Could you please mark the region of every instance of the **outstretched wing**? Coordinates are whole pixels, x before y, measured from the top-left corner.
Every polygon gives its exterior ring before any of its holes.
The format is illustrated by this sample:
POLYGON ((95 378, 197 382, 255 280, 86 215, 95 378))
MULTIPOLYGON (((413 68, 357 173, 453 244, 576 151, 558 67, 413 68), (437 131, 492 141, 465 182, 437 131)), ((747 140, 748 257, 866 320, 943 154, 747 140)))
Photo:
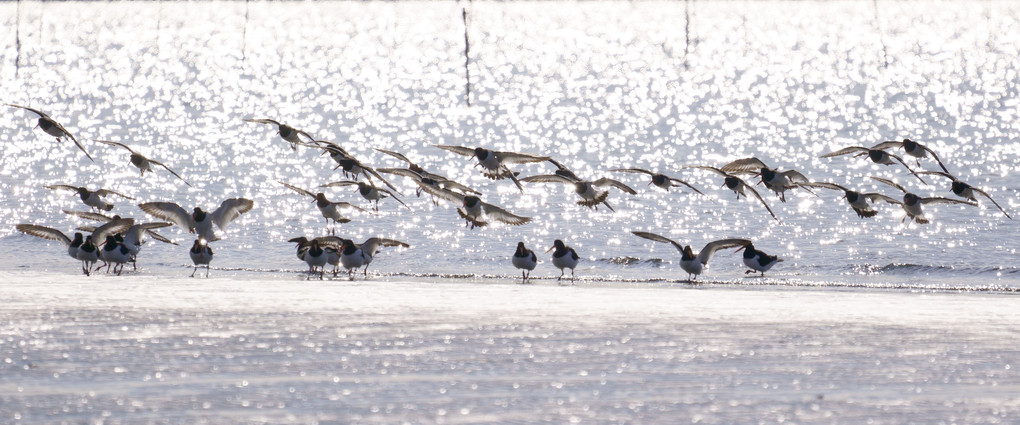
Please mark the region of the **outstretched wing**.
POLYGON ((767 210, 773 218, 779 221, 778 217, 774 213, 760 194, 751 186, 744 183, 745 189, 749 190, 766 208, 767 210))
MULTIPOLYGON (((357 186, 358 184, 357 182, 353 181, 336 181, 338 182, 333 182, 321 185, 318 187, 336 187, 357 186)), ((314 194, 311 196, 315 196, 314 194)))
POLYGON ((925 205, 930 204, 963 204, 973 206, 979 205, 976 202, 959 200, 941 197, 928 197, 926 198, 920 198, 920 202, 925 205))
POLYGON ((903 141, 884 141, 872 147, 871 149, 880 150, 884 150, 892 148, 903 147, 903 141))
POLYGON ((815 188, 823 188, 827 189, 834 190, 848 191, 848 189, 844 187, 834 183, 824 182, 805 182, 803 183, 799 183, 800 186, 803 186, 815 188))
POLYGON ((971 190, 980 194, 987 198, 990 201, 997 207, 998 207, 1003 214, 1008 218, 1013 219, 989 194, 982 190, 977 188, 971 187, 971 190))
POLYGON ((92 212, 80 211, 62 210, 63 213, 74 216, 90 220, 105 222, 112 220, 114 218, 98 213, 92 212))
POLYGON ((242 214, 248 212, 255 206, 252 200, 244 198, 232 198, 224 201, 221 204, 212 214, 212 220, 221 230, 225 230, 228 225, 242 214))
POLYGON ((194 231, 192 216, 183 208, 176 203, 168 202, 151 202, 138 205, 140 209, 149 214, 160 219, 167 220, 190 232, 194 231))
POLYGON ((410 248, 409 244, 397 240, 382 238, 377 238, 370 238, 360 245, 361 250, 370 256, 374 256, 379 247, 399 247, 410 248))
POLYGON ((60 241, 66 246, 71 246, 71 239, 61 231, 48 227, 30 224, 18 224, 15 228, 20 232, 33 236, 45 239, 60 241))
POLYGON ((889 157, 894 159, 902 165, 912 174, 916 177, 924 184, 928 184, 921 176, 908 166, 904 160, 900 157, 894 154, 887 153, 889 157))
POLYGON ((525 177, 520 179, 521 182, 548 183, 559 183, 573 185, 576 181, 565 176, 559 175, 536 175, 525 177))
POLYGON ((407 158, 407 157, 400 153, 392 151, 381 149, 376 148, 375 150, 385 154, 389 155, 398 159, 410 165, 414 165, 414 163, 407 158))
POLYGON ((445 145, 432 145, 432 146, 455 153, 460 155, 469 156, 474 156, 475 152, 474 148, 470 148, 461 146, 445 145))
POLYGON ((738 172, 739 173, 755 173, 759 171, 763 168, 769 168, 762 161, 755 157, 750 158, 738 159, 722 166, 721 170, 730 173, 738 172))
POLYGON ((64 190, 77 191, 79 187, 63 184, 60 184, 56 185, 47 185, 43 187, 49 189, 54 190, 64 190))
POLYGON ((853 146, 845 148, 829 153, 820 156, 820 158, 825 158, 839 156, 859 152, 868 152, 869 150, 868 148, 860 146, 853 146))
POLYGON ((802 185, 805 183, 810 183, 809 179, 797 170, 791 170, 793 169, 778 173, 787 178, 790 182, 798 185, 802 185))
POLYGON ((409 210, 411 210, 411 208, 407 205, 398 197, 392 192, 383 188, 376 188, 376 190, 383 193, 388 195, 389 196, 393 199, 397 201, 402 205, 409 210))
POLYGON ((917 174, 934 175, 936 175, 948 178, 953 181, 957 181, 958 179, 954 176, 947 172, 935 171, 918 171, 917 174))
POLYGON ((703 264, 707 264, 708 262, 715 252, 721 249, 731 248, 741 246, 745 246, 751 243, 751 240, 741 239, 724 239, 711 242, 705 245, 705 246, 698 254, 696 258, 703 264))
POLYGON ((880 201, 884 201, 891 204, 895 204, 902 205, 902 201, 888 196, 880 193, 865 193, 861 195, 865 197, 871 202, 880 201))
POLYGON ((152 159, 147 160, 152 164, 158 165, 166 170, 176 177, 181 180, 190 187, 193 186, 189 182, 182 177, 176 172, 167 166, 163 163, 152 159))
POLYGON ((119 219, 115 219, 103 224, 94 230, 92 236, 96 244, 105 241, 107 235, 114 235, 125 232, 134 225, 134 218, 121 218, 119 219))
POLYGON ((115 191, 106 189, 100 189, 94 192, 94 193, 101 197, 112 195, 116 195, 129 200, 134 200, 136 199, 115 191))
POLYGON ((40 111, 29 107, 18 105, 8 103, 5 105, 9 106, 26 110, 30 111, 40 116, 46 118, 51 118, 45 113, 40 111))
POLYGON ((245 122, 249 122, 263 124, 273 124, 278 126, 282 125, 280 123, 274 120, 270 119, 255 119, 248 118, 244 119, 245 122))
POLYGON ((489 218, 511 225, 522 225, 531 221, 532 218, 515 215, 499 207, 483 202, 481 202, 482 209, 489 218))
POLYGON ((611 179, 607 178, 601 178, 592 182, 593 186, 606 187, 608 186, 616 188, 633 195, 637 193, 636 191, 623 183, 616 180, 611 179))
POLYGON ((904 193, 909 193, 903 186, 899 185, 899 184, 887 179, 879 177, 871 176, 871 178, 875 180, 898 189, 904 193))
POLYGON ((651 175, 656 174, 653 172, 648 170, 637 168, 619 168, 615 169, 611 169, 607 171, 614 172, 618 172, 639 173, 651 175))
POLYGON ((278 180, 279 183, 292 190, 300 194, 314 198, 317 196, 311 192, 307 190, 303 189, 297 187, 284 182, 278 180))
POLYGON ((701 169, 711 171, 715 173, 724 177, 729 177, 730 174, 718 168, 710 166, 686 166, 682 168, 690 168, 701 169))
POLYGON ((126 145, 122 143, 104 140, 95 140, 96 142, 112 146, 117 146, 123 148, 127 150, 131 153, 134 154, 138 154, 133 149, 126 145))
POLYGON ((465 196, 462 194, 419 181, 418 182, 419 187, 425 192, 435 197, 457 204, 458 206, 463 205, 465 196))
POLYGON ((927 152, 932 155, 933 158, 935 159, 942 169, 944 171, 948 174, 948 170, 944 164, 935 152, 926 146, 924 145, 918 144, 918 146, 919 146, 927 152))
POLYGON ((684 247, 680 244, 673 240, 660 235, 648 232, 632 231, 633 235, 654 241, 659 242, 672 244, 678 251, 683 252, 684 247))
POLYGON ((550 156, 542 156, 530 154, 513 152, 498 151, 493 153, 499 161, 505 163, 531 163, 542 162, 551 160, 550 156))

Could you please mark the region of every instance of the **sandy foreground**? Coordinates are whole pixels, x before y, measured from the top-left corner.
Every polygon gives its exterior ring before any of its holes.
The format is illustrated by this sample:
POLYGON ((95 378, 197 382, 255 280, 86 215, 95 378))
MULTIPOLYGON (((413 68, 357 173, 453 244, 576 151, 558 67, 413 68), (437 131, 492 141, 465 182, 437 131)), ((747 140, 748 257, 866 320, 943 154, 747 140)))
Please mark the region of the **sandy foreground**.
POLYGON ((930 293, 867 290, 791 289, 680 285, 630 286, 557 286, 546 280, 533 285, 472 281, 306 281, 294 279, 111 277, 87 278, 0 271, 0 409, 0 423, 133 423, 670 423, 1011 423, 1020 417, 1020 298, 1010 294, 930 293))

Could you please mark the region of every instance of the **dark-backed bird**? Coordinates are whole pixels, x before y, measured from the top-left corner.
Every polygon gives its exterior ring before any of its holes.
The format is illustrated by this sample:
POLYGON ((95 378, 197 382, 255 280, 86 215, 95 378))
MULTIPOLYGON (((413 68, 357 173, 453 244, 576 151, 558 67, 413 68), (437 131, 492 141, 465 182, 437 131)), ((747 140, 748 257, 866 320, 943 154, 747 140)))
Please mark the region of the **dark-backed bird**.
POLYGON ((481 166, 483 175, 493 180, 498 180, 507 178, 511 179, 523 194, 523 187, 517 178, 516 173, 508 168, 506 164, 513 164, 532 163, 548 161, 552 158, 549 157, 523 153, 500 151, 494 151, 480 147, 472 148, 459 146, 445 145, 432 145, 438 148, 452 152, 461 155, 474 157, 477 161, 476 166, 481 166))
POLYGON ((277 134, 286 141, 290 143, 290 147, 295 151, 297 150, 297 146, 305 142, 301 140, 301 136, 305 137, 310 141, 314 141, 313 137, 304 131, 295 128, 271 119, 253 119, 249 118, 243 120, 246 122, 277 125, 277 134))
POLYGON ((374 210, 378 211, 379 200, 389 197, 395 200, 408 209, 411 210, 403 201, 392 192, 383 188, 378 188, 372 184, 363 182, 349 181, 338 181, 320 185, 320 187, 339 187, 356 186, 358 193, 365 199, 374 202, 374 210))
POLYGON ((374 257, 381 247, 398 247, 409 248, 410 244, 391 239, 374 237, 367 239, 363 244, 355 244, 352 240, 346 239, 342 240, 340 255, 340 261, 344 268, 348 270, 350 280, 354 280, 354 270, 359 267, 364 266, 364 275, 367 279, 367 270, 374 257))
POLYGON ((944 172, 948 173, 948 170, 944 164, 934 151, 927 147, 917 142, 906 138, 901 141, 887 141, 880 143, 873 147, 873 149, 887 150, 891 148, 902 147, 907 154, 916 158, 918 157, 917 164, 920 168, 919 158, 926 158, 929 153, 934 159, 935 159, 944 172))
POLYGON ((715 167, 709 166, 688 166, 684 168, 691 168, 707 170, 715 173, 723 177, 723 185, 736 193, 739 200, 740 196, 747 197, 748 190, 756 199, 760 201, 774 219, 780 221, 759 193, 753 187, 749 185, 742 179, 715 167))
POLYGON ((556 279, 559 281, 565 276, 565 269, 569 268, 571 271, 571 285, 573 285, 575 278, 574 271, 579 262, 579 256, 573 248, 566 245, 562 240, 556 239, 552 247, 551 247, 545 252, 553 251, 552 261, 553 265, 561 270, 561 275, 556 279))
POLYGON ((134 224, 134 219, 116 219, 101 225, 83 240, 81 233, 75 233, 73 239, 62 232, 53 228, 31 224, 19 224, 15 227, 17 231, 37 237, 61 242, 66 248, 69 256, 83 262, 83 271, 87 276, 91 271, 91 265, 86 269, 86 260, 82 260, 84 254, 87 259, 94 253, 97 257, 90 262, 94 264, 98 259, 98 251, 93 243, 88 253, 81 253, 81 247, 85 245, 85 241, 100 240, 106 240, 106 236, 114 235, 124 232, 134 224))
POLYGON ((315 202, 318 209, 326 221, 327 227, 331 234, 335 234, 335 225, 351 222, 351 220, 343 216, 339 210, 342 208, 352 208, 361 211, 365 211, 365 209, 353 204, 346 202, 335 202, 328 199, 323 192, 313 193, 309 191, 281 181, 277 182, 298 193, 312 198, 312 202, 315 202), (332 219, 334 227, 328 227, 332 219))
MULTIPOLYGON (((136 259, 147 236, 164 243, 175 245, 179 245, 154 231, 157 229, 172 226, 172 223, 162 222, 136 223, 126 230, 119 233, 121 237, 118 242, 130 251, 133 268, 137 270, 137 264, 136 259)), ((122 218, 118 215, 110 217, 98 213, 79 211, 72 211, 64 210, 63 213, 91 220, 98 221, 105 223, 122 218)), ((80 226, 78 230, 89 232, 95 232, 95 228, 91 226, 80 226)))
POLYGON ((974 202, 978 202, 975 193, 982 195, 990 201, 1008 218, 1013 219, 988 193, 981 189, 972 186, 960 180, 948 172, 928 171, 924 171, 920 174, 926 174, 937 175, 951 179, 951 191, 956 195, 967 199, 974 202))
POLYGON ((619 168, 617 169, 610 169, 611 172, 618 172, 637 173, 649 175, 652 178, 648 185, 653 185, 668 191, 674 187, 685 186, 699 194, 704 195, 702 192, 687 182, 683 180, 665 175, 665 174, 644 169, 638 168, 619 168))
POLYGON ((522 284, 527 283, 531 271, 535 269, 537 265, 537 255, 531 250, 526 248, 524 242, 519 242, 512 258, 512 264, 518 269, 522 269, 522 284))
POLYGON ((520 179, 521 182, 550 183, 557 183, 569 185, 573 188, 576 195, 582 199, 576 204, 597 210, 598 204, 602 204, 615 213, 615 209, 607 202, 609 192, 608 188, 616 188, 632 195, 636 194, 636 191, 623 183, 609 178, 602 178, 590 181, 576 180, 563 175, 551 174, 553 175, 541 175, 525 177, 520 179))
POLYGON ((84 204, 97 210, 102 210, 109 211, 113 209, 114 205, 102 199, 107 196, 114 195, 130 200, 135 200, 133 198, 115 191, 104 189, 92 191, 84 187, 80 187, 61 184, 55 185, 44 186, 45 188, 53 190, 67 190, 75 192, 84 204))
POLYGON ((105 240, 100 250, 99 256, 107 268, 107 273, 112 272, 116 273, 118 276, 122 274, 123 268, 126 263, 134 261, 134 256, 129 248, 126 246, 113 235, 107 235, 105 240))
POLYGON ((94 162, 94 160, 79 141, 59 123, 51 118, 48 114, 32 108, 8 103, 7 106, 23 109, 33 112, 39 116, 36 128, 40 128, 46 133, 56 138, 58 142, 65 137, 71 139, 75 144, 90 160, 94 162))
POLYGON ((756 250, 752 243, 747 243, 742 249, 744 250, 743 257, 743 262, 750 270, 745 271, 745 274, 760 272, 762 276, 774 266, 778 263, 784 261, 783 259, 776 257, 778 256, 769 255, 759 250, 756 250))
POLYGON ((309 145, 323 150, 322 154, 328 154, 338 164, 334 169, 342 169, 343 175, 354 180, 358 180, 360 176, 364 176, 371 182, 375 179, 379 180, 393 191, 399 193, 398 189, 384 178, 373 168, 364 164, 337 144, 328 141, 320 140, 316 140, 313 145, 309 145))
POLYGON ((207 271, 206 278, 209 278, 210 264, 214 254, 206 239, 196 239, 193 245, 189 251, 190 258, 192 259, 194 265, 194 269, 191 277, 195 277, 194 276, 200 266, 205 266, 207 271))
POLYGON ((977 206, 977 202, 963 201, 940 197, 921 197, 908 191, 902 186, 890 180, 878 177, 872 177, 872 179, 896 188, 904 193, 902 204, 901 204, 906 214, 903 220, 911 219, 919 224, 927 224, 931 221, 923 214, 922 205, 931 204, 961 204, 977 206))
POLYGON ((916 177, 923 183, 928 184, 925 180, 905 163, 901 157, 878 148, 877 146, 871 148, 860 146, 851 146, 829 153, 820 156, 820 158, 826 158, 851 154, 855 154, 854 157, 867 157, 873 162, 878 164, 889 165, 898 163, 905 167, 910 173, 916 177))
POLYGON ((647 232, 633 231, 634 235, 657 242, 672 244, 681 254, 680 267, 689 274, 688 280, 693 281, 706 270, 708 262, 715 252, 721 249, 746 246, 752 242, 745 239, 724 239, 710 242, 703 247, 699 252, 695 253, 690 245, 685 246, 673 240, 657 234, 647 232))
POLYGON ((192 233, 196 233, 199 239, 203 239, 209 242, 220 240, 214 233, 213 224, 221 230, 225 231, 228 225, 242 214, 251 210, 254 206, 254 201, 243 198, 232 198, 223 201, 217 209, 210 213, 205 212, 199 207, 195 207, 192 213, 188 213, 184 208, 174 202, 154 202, 139 204, 139 208, 152 216, 169 221, 192 233))
POLYGON ((802 184, 809 183, 809 179, 797 170, 792 170, 780 171, 777 169, 769 167, 762 161, 755 157, 736 160, 724 165, 720 169, 728 173, 750 173, 761 178, 761 182, 769 189, 776 192, 782 202, 786 202, 785 195, 785 191, 795 188, 803 188, 809 192, 811 191, 802 184))
POLYGON ((430 189, 427 192, 439 198, 459 205, 457 211, 461 218, 466 219, 466 225, 473 229, 476 227, 485 227, 493 220, 507 224, 516 226, 525 224, 531 221, 532 218, 515 215, 500 207, 483 202, 479 197, 472 195, 466 195, 443 189, 434 190, 430 189))
POLYGON ((100 143, 112 146, 122 147, 130 152, 130 163, 140 170, 140 174, 144 177, 146 171, 152 172, 153 170, 152 166, 155 165, 161 167, 182 181, 188 186, 192 186, 189 182, 182 177, 176 172, 161 162, 156 160, 151 159, 137 152, 127 145, 117 142, 101 140, 95 140, 100 143))
POLYGON ((824 182, 811 182, 802 184, 802 185, 815 188, 821 188, 840 191, 844 192, 843 200, 845 198, 856 214, 861 218, 867 218, 874 217, 879 212, 870 204, 879 201, 884 201, 891 204, 903 205, 901 201, 877 192, 864 193, 848 189, 845 187, 834 183, 824 182))

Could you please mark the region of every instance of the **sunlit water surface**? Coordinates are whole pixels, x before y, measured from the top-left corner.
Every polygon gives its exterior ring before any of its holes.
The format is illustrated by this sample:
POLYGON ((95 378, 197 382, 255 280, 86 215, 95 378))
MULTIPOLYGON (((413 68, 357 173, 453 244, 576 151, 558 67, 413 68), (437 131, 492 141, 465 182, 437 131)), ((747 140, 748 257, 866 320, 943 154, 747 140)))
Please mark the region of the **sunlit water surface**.
MULTIPOLYGON (((307 267, 296 259, 289 237, 324 234, 324 223, 315 206, 277 181, 308 188, 343 179, 330 159, 307 147, 294 152, 267 126, 243 122, 244 118, 274 118, 340 144, 367 164, 381 168, 403 165, 373 148, 398 150, 425 167, 483 191, 485 200, 535 220, 528 225, 467 229, 452 205, 415 197, 412 182, 392 176, 413 211, 384 200, 378 214, 358 213, 338 233, 359 240, 378 235, 411 243, 411 249, 382 251, 371 269, 392 275, 513 279, 517 272, 508 261, 518 240, 542 252, 558 237, 576 248, 583 260, 576 273, 588 284, 641 284, 685 279, 676 249, 632 236, 632 230, 653 231, 697 248, 717 238, 741 237, 786 260, 763 278, 745 278, 739 254, 720 251, 702 279, 723 283, 996 290, 1018 290, 1017 225, 982 198, 980 207, 931 205, 929 225, 902 224, 903 212, 884 204, 878 217, 859 220, 834 191, 791 192, 785 204, 758 186, 781 221, 772 220, 758 203, 734 197, 713 174, 682 168, 756 156, 775 168, 797 169, 812 179, 900 196, 866 176, 886 176, 925 196, 951 196, 947 181, 931 175, 924 186, 898 166, 884 166, 849 157, 819 159, 820 155, 847 146, 911 138, 931 146, 961 179, 984 189, 1014 216, 1020 213, 1020 77, 1020 8, 1012 2, 882 2, 876 11, 870 2, 695 2, 688 11, 683 3, 472 3, 469 7, 471 107, 465 103, 464 32, 460 3, 60 3, 10 2, 0 5, 2 49, 0 100, 45 110, 77 136, 97 160, 92 164, 75 148, 33 129, 34 114, 9 107, 0 121, 0 245, 5 253, 0 269, 76 275, 79 267, 58 244, 15 233, 16 223, 36 223, 68 231, 89 222, 68 218, 61 209, 84 209, 72 194, 44 189, 43 185, 68 184, 115 189, 138 200, 120 200, 111 214, 146 218, 135 203, 167 200, 210 209, 228 197, 251 197, 257 207, 234 223, 216 247, 213 275, 289 280, 307 267), (485 180, 469 160, 429 145, 452 144, 551 155, 585 177, 615 177, 638 189, 636 197, 614 191, 609 198, 617 213, 580 207, 568 187, 532 183, 521 196, 510 182, 485 180), (167 163, 195 185, 191 189, 163 171, 140 178, 122 150, 97 144, 94 139, 118 140, 167 163), (648 185, 642 176, 606 172, 619 166, 663 170, 702 189, 704 197, 685 189, 667 193, 648 185)), ((139 258, 140 274, 178 276, 190 273, 190 235, 176 228, 162 231, 182 246, 149 242, 139 258)), ((332 199, 369 205, 351 190, 326 189, 332 199)), ((516 166, 523 176, 552 172, 548 163, 516 166)), ((544 253, 536 276, 559 275, 544 253)), ((921 161, 922 168, 937 169, 931 159, 921 161)))

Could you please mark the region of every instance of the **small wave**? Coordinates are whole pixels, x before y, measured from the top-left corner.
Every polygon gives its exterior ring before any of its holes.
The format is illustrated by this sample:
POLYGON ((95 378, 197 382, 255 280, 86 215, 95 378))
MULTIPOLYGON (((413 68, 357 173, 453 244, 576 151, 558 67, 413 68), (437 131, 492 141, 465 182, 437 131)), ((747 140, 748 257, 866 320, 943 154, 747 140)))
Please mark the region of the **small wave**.
POLYGON ((961 274, 974 276, 989 275, 1012 275, 1020 273, 1020 268, 1012 267, 968 267, 925 265, 902 263, 891 263, 884 265, 862 264, 849 265, 843 268, 845 274, 869 275, 876 274, 905 275, 961 274))
POLYGON ((622 257, 614 257, 597 259, 596 262, 618 265, 628 266, 633 265, 648 265, 656 267, 660 267, 669 262, 659 258, 642 259, 628 256, 624 256, 622 257))

